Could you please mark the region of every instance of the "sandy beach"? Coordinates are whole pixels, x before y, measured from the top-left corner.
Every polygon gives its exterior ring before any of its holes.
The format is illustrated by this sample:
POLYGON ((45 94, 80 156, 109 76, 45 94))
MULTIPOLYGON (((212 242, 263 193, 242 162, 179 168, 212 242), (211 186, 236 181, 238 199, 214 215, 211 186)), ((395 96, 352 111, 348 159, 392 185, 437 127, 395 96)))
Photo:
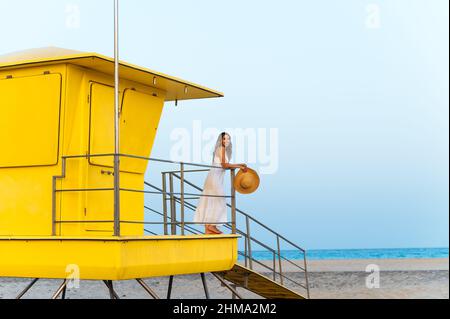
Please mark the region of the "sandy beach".
MULTIPOLYGON (((308 262, 309 278, 311 298, 351 298, 364 299, 385 298, 389 299, 404 298, 449 298, 449 258, 440 258, 438 259, 378 259, 356 260, 313 260, 308 262), (379 288, 366 288, 366 279, 369 274, 366 270, 367 265, 378 265, 380 282, 379 288)), ((175 277, 173 285, 172 299, 184 298, 188 299, 205 298, 204 292, 200 275, 184 275, 175 277)), ((108 290, 102 282, 94 281, 80 281, 80 287, 68 290, 66 298, 71 299, 89 298, 102 299, 109 298, 108 290)), ((32 280, 13 278, 0 278, 0 298, 5 299, 14 298, 32 280)), ((119 297, 131 299, 150 298, 136 281, 122 281, 113 283, 119 297)), ((40 280, 23 298, 48 299, 55 292, 62 280, 40 280)), ((207 274, 207 283, 211 298, 231 298, 231 292, 210 274, 207 274)), ((169 277, 156 278, 146 279, 146 283, 162 298, 166 298, 169 277)), ((296 272, 296 267, 283 262, 282 266, 288 277, 298 281, 303 280, 303 274, 296 272)), ((237 289, 246 298, 261 298, 242 288, 237 289)), ((286 283, 289 288, 296 289, 292 284, 286 283)), ((261 270, 261 266, 254 265, 254 269, 261 270)), ((272 263, 271 260, 264 263, 272 263)))

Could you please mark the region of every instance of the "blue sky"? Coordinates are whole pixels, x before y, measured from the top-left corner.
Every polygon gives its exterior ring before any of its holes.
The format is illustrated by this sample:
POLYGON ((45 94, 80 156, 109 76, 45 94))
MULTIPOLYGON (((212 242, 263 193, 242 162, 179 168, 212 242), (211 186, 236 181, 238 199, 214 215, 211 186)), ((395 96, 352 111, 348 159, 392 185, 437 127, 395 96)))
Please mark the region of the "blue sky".
MULTIPOLYGON (((201 121, 203 128, 278 129, 278 168, 275 173, 262 175, 261 187, 255 194, 238 197, 238 206, 307 248, 448 247, 448 176, 449 151, 448 38, 448 0, 300 1, 296 0, 270 1, 148 1, 129 0, 121 2, 121 59, 223 91, 226 98, 183 102, 176 108, 170 102, 165 109, 152 157, 169 158, 174 141, 169 137, 177 127, 193 131, 194 121, 201 121)), ((50 45, 113 55, 112 1, 0 0, 2 40, 0 44, 0 53, 50 45), (79 25, 70 18, 79 11, 79 25)), ((159 182, 159 176, 149 171, 149 178, 159 182)), ((261 163, 257 162, 249 165, 260 170, 261 163)))

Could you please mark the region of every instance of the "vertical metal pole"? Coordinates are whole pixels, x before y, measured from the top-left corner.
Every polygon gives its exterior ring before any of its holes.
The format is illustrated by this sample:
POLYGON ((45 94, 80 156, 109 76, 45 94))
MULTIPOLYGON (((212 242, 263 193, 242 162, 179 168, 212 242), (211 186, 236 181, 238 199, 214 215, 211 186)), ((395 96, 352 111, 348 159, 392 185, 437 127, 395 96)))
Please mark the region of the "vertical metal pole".
POLYGON ((170 299, 171 297, 172 288, 174 276, 170 276, 169 280, 168 291, 167 295, 167 299, 170 299))
POLYGON ((180 165, 180 190, 181 196, 180 201, 181 209, 180 207, 181 225, 181 235, 183 235, 184 237, 185 231, 185 226, 184 207, 184 165, 182 162, 180 165))
POLYGON ((169 183, 170 193, 171 217, 171 233, 172 235, 176 235, 176 210, 176 204, 174 196, 173 180, 173 176, 172 173, 169 173, 169 183))
POLYGON ((278 234, 277 236, 277 245, 278 255, 279 265, 280 281, 281 285, 283 285, 283 280, 282 263, 281 259, 280 242, 278 234))
POLYGON ((201 277, 205 293, 206 299, 210 299, 209 293, 206 281, 205 274, 203 273, 201 273, 201 277))
POLYGON ((108 280, 104 280, 104 282, 108 289, 110 297, 110 299, 115 299, 114 296, 113 290, 111 286, 110 285, 110 281, 108 280))
POLYGON ((305 278, 307 290, 307 298, 310 299, 309 283, 308 278, 307 264, 306 251, 302 252, 304 253, 304 264, 305 274, 305 278))
POLYGON ((273 252, 273 281, 276 281, 276 259, 275 252, 273 252))
POLYGON ((167 198, 166 191, 167 193, 166 180, 166 174, 164 173, 162 173, 162 179, 163 197, 163 213, 164 231, 164 235, 168 235, 168 229, 167 220, 168 222, 167 213, 167 198))
POLYGON ((54 176, 52 182, 52 232, 52 236, 56 236, 56 220, 57 202, 56 198, 57 192, 56 194, 57 180, 59 178, 65 178, 66 174, 66 159, 64 156, 62 159, 62 172, 61 176, 54 176))
POLYGON ((120 236, 120 177, 119 179, 120 171, 120 160, 119 156, 120 148, 119 115, 119 33, 119 21, 118 17, 119 13, 119 0, 114 0, 114 67, 115 71, 114 76, 115 82, 114 89, 115 101, 114 126, 115 130, 114 135, 115 139, 114 148, 115 146, 114 155, 114 236, 120 236))
POLYGON ((116 292, 114 291, 113 284, 112 280, 104 280, 104 282, 108 289, 110 294, 110 299, 120 299, 116 292))
POLYGON ((253 269, 252 252, 251 246, 251 242, 250 227, 249 218, 250 217, 246 216, 246 226, 248 242, 248 247, 249 265, 250 269, 253 269))
POLYGON ((56 178, 54 175, 52 182, 52 236, 56 236, 56 178))
POLYGON ((232 227, 232 234, 236 234, 236 191, 234 186, 235 174, 235 169, 231 169, 230 171, 231 177, 231 205, 232 227))
POLYGON ((247 247, 248 243, 247 245, 247 240, 248 240, 246 236, 244 236, 244 257, 245 267, 249 267, 247 266, 248 262, 248 256, 247 247))

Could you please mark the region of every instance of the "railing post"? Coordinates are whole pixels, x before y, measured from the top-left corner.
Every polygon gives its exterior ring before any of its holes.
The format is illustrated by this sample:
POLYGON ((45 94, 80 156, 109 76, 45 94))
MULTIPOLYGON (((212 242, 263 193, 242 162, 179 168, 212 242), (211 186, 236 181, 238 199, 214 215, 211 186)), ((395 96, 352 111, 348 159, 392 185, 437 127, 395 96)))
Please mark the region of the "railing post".
POLYGON ((56 236, 56 176, 54 176, 52 182, 52 236, 56 236))
POLYGON ((162 177, 163 201, 163 213, 164 231, 164 235, 168 235, 168 231, 167 220, 168 220, 167 215, 167 198, 166 191, 167 193, 166 180, 166 174, 164 173, 162 173, 162 177))
POLYGON ((114 0, 114 5, 114 105, 114 149, 115 147, 114 156, 114 236, 120 236, 120 182, 119 178, 120 172, 120 161, 119 154, 120 150, 119 117, 119 5, 118 0, 114 0))
POLYGON ((169 173, 169 178, 170 198, 170 207, 171 213, 170 211, 171 219, 171 233, 172 235, 176 235, 176 205, 174 196, 173 179, 173 174, 171 173, 169 173))
POLYGON ((280 242, 278 234, 277 237, 277 246, 278 254, 279 266, 280 278, 280 282, 282 286, 283 284, 283 280, 282 263, 281 259, 280 242))
POLYGON ((303 251, 304 257, 304 263, 305 275, 305 279, 307 290, 307 298, 310 299, 309 283, 308 278, 307 264, 306 251, 303 251))
POLYGON ((180 163, 180 191, 181 195, 180 200, 180 206, 181 228, 181 235, 185 236, 185 225, 184 206, 184 164, 182 163, 180 163))
POLYGON ((244 255, 245 267, 249 267, 247 266, 248 264, 248 260, 247 245, 247 240, 248 240, 246 236, 244 236, 244 255))
POLYGON ((248 251, 249 261, 249 265, 250 269, 253 269, 252 254, 251 243, 250 226, 249 219, 247 215, 246 218, 246 223, 247 237, 248 251))
POLYGON ((56 182, 58 178, 65 178, 66 174, 66 158, 62 156, 62 171, 61 176, 54 176, 52 182, 52 232, 52 236, 56 236, 56 209, 57 211, 56 202, 56 185, 57 187, 56 182))
POLYGON ((118 154, 114 155, 114 207, 114 236, 120 236, 120 191, 119 184, 120 186, 119 175, 119 163, 118 154))
POLYGON ((274 250, 273 253, 273 281, 276 281, 276 258, 274 250))
POLYGON ((235 174, 235 169, 231 169, 230 171, 231 177, 231 205, 232 227, 232 234, 236 234, 236 191, 234 186, 235 174))

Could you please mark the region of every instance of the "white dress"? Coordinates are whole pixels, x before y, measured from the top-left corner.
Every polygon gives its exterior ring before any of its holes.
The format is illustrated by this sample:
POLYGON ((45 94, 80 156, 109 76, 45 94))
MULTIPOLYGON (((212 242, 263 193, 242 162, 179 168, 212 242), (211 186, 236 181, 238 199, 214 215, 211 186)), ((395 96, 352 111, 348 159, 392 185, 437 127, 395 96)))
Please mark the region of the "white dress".
MULTIPOLYGON (((217 197, 201 196, 193 218, 195 223, 227 223, 226 199, 223 197, 217 197)), ((224 175, 226 170, 222 168, 211 168, 205 181, 202 195, 206 195, 225 196, 224 185, 224 175)), ((218 148, 215 154, 212 165, 215 166, 221 166, 221 148, 218 148)), ((225 159, 228 164, 229 160, 225 152, 225 159)))

